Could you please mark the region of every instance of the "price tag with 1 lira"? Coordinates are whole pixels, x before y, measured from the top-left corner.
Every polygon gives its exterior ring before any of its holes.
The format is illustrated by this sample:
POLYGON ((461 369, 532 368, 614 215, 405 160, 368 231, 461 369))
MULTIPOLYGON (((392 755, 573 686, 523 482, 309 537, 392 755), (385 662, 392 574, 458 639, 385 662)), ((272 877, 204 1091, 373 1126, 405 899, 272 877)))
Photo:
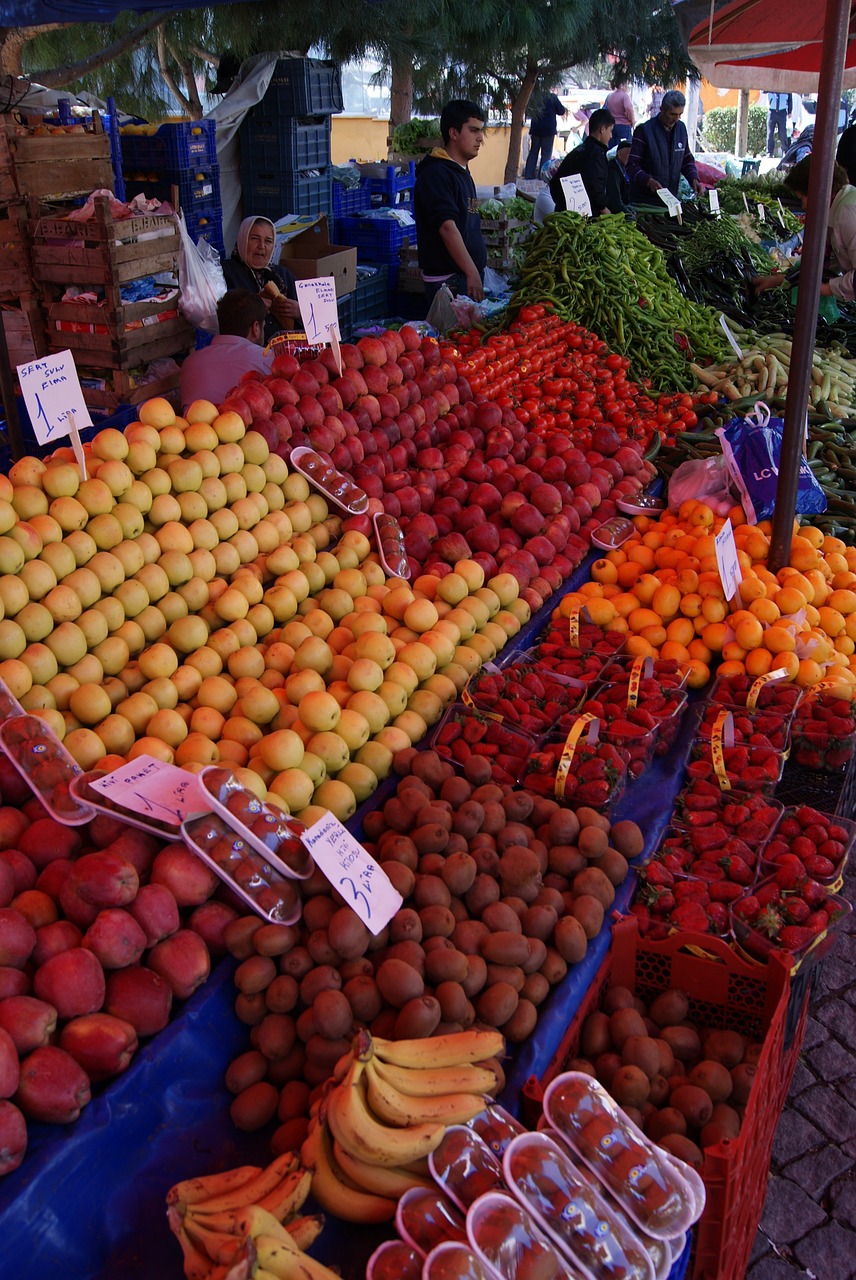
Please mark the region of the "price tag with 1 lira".
POLYGON ((110 801, 142 817, 150 817, 177 827, 192 814, 210 812, 210 805, 204 795, 196 776, 183 769, 148 755, 142 755, 91 783, 92 789, 108 797, 110 801))
POLYGON ((17 366, 18 379, 29 417, 39 445, 48 445, 70 436, 77 461, 84 479, 87 479, 83 449, 79 435, 80 430, 93 424, 85 401, 71 350, 64 350, 17 366))
POLYGON ((331 346, 341 374, 340 332, 335 279, 331 276, 296 281, 297 298, 302 321, 308 342, 312 344, 323 343, 331 346))

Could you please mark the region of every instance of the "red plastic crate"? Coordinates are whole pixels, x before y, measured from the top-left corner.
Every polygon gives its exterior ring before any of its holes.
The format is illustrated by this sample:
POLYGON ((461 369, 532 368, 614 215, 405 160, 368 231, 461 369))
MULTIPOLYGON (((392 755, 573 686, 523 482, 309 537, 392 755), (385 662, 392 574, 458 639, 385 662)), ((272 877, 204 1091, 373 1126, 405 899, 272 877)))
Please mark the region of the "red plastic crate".
POLYGON ((547 1084, 577 1055, 582 1026, 589 1014, 599 1008, 609 986, 625 986, 647 1001, 668 988, 682 989, 690 999, 689 1017, 702 1025, 729 1028, 765 1041, 739 1138, 706 1149, 702 1172, 708 1202, 696 1229, 693 1280, 743 1280, 766 1196, 768 1173, 775 1129, 785 1101, 803 1037, 809 996, 801 988, 798 1021, 789 1046, 787 1034, 791 981, 786 967, 777 956, 767 965, 753 965, 742 960, 726 943, 710 936, 677 934, 659 942, 639 938, 635 920, 625 918, 614 926, 611 948, 590 986, 560 1046, 540 1081, 533 1079, 524 1089, 524 1102, 537 1109, 547 1084))

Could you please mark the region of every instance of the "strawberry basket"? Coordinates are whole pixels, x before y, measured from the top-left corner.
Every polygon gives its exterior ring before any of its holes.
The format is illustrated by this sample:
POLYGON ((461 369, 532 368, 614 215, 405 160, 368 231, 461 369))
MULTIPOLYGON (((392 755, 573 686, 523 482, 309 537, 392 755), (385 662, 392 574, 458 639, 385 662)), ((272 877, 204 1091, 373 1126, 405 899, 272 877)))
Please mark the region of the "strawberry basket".
POLYGON ((745 675, 717 676, 710 694, 710 702, 726 706, 745 708, 758 711, 773 710, 788 715, 796 709, 802 696, 802 689, 785 678, 772 680, 745 675))
POLYGON ((779 865, 797 857, 808 875, 822 884, 835 888, 841 885, 843 875, 856 835, 856 822, 830 815, 806 805, 785 808, 761 852, 761 875, 773 874, 779 865))
POLYGON ((537 748, 537 739, 517 729, 509 727, 491 713, 468 707, 461 703, 454 703, 439 722, 430 743, 438 755, 463 769, 471 756, 486 758, 490 761, 493 781, 502 785, 513 785, 526 761, 537 748))
POLYGON ((849 699, 836 697, 834 693, 817 692, 804 697, 796 711, 792 725, 792 751, 796 763, 810 770, 821 772, 833 772, 847 767, 856 747, 856 709, 849 699))
POLYGON ((834 944, 836 933, 852 909, 848 902, 817 881, 800 873, 794 865, 785 864, 779 866, 774 874, 760 881, 731 905, 730 912, 732 930, 740 950, 753 960, 764 964, 773 953, 783 956, 791 971, 812 967, 824 959, 834 944))
POLYGON ((628 782, 638 778, 651 763, 657 743, 658 727, 656 719, 644 708, 627 708, 625 699, 615 702, 606 701, 601 690, 583 704, 582 711, 595 716, 601 721, 600 737, 620 751, 627 761, 628 782))
POLYGON ((567 736, 543 742, 523 763, 517 779, 518 785, 537 794, 555 799, 572 807, 587 806, 602 812, 619 800, 625 789, 627 780, 627 755, 603 738, 589 736, 592 724, 597 728, 595 717, 580 716, 567 736))
MULTIPOLYGON (((785 752, 788 746, 791 717, 791 713, 776 709, 752 711, 735 707, 726 709, 731 713, 731 731, 735 745, 771 748, 779 752, 785 752)), ((719 703, 708 703, 702 710, 698 723, 697 738, 709 740, 724 709, 719 703)))
POLYGON ((673 689, 680 690, 685 688, 691 671, 690 666, 673 659, 651 658, 640 659, 631 655, 620 654, 607 662, 601 674, 601 680, 607 683, 629 684, 633 667, 642 664, 643 679, 653 679, 660 689, 673 689))
POLYGON ((624 635, 616 632, 603 632, 598 626, 580 621, 575 644, 571 639, 571 633, 567 619, 560 618, 551 621, 542 637, 530 651, 529 655, 558 674, 569 676, 589 686, 599 679, 605 664, 621 650, 625 641, 624 635))
POLYGON ((489 663, 472 677, 464 690, 463 700, 479 708, 502 716, 503 721, 538 737, 563 729, 568 730, 585 695, 586 685, 567 676, 559 675, 535 661, 519 661, 500 669, 489 663))
POLYGON ((772 795, 780 779, 784 764, 783 752, 767 747, 739 745, 723 746, 721 765, 715 763, 711 740, 696 738, 692 748, 692 758, 687 767, 687 776, 691 781, 705 780, 719 784, 722 790, 727 791, 732 789, 772 795))
POLYGON ((654 755, 665 755, 676 739, 687 704, 687 694, 677 687, 662 687, 652 678, 641 682, 637 690, 628 681, 603 683, 595 688, 592 697, 604 706, 607 720, 615 719, 611 707, 617 707, 620 715, 624 712, 630 719, 634 709, 643 713, 642 723, 648 722, 655 733, 654 755), (636 703, 635 709, 630 704, 634 696, 636 703))
POLYGON ((703 779, 691 779, 678 795, 672 821, 674 826, 698 832, 709 830, 724 844, 730 839, 738 840, 752 851, 757 851, 769 838, 783 811, 782 803, 759 793, 742 793, 736 790, 723 791, 717 782, 703 779))

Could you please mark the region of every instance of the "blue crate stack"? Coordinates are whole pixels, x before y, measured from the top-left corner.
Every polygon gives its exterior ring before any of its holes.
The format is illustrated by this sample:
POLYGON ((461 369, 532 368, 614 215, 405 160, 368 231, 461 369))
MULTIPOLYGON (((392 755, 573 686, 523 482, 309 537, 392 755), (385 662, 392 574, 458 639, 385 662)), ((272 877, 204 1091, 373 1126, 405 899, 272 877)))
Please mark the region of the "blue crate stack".
MULTIPOLYGON (((387 313, 399 310, 398 279, 401 250, 416 245, 416 225, 404 226, 394 217, 370 217, 371 212, 383 208, 412 211, 415 182, 415 161, 402 164, 369 164, 360 166, 364 176, 359 192, 363 207, 359 209, 350 208, 336 219, 337 242, 357 247, 358 263, 384 267, 386 271, 387 313)), ((341 201, 345 205, 349 191, 341 201)), ((364 315, 363 324, 370 318, 364 315)))
POLYGON ((154 135, 121 135, 123 172, 128 200, 140 192, 170 202, 175 190, 189 231, 195 242, 205 238, 223 255, 224 247, 220 173, 216 148, 216 124, 212 119, 162 124, 154 135))
POLYGON ((264 98, 248 112, 239 130, 244 213, 265 216, 275 221, 288 214, 305 215, 333 214, 331 163, 331 116, 342 111, 343 104, 339 66, 332 61, 303 58, 279 59, 264 98))

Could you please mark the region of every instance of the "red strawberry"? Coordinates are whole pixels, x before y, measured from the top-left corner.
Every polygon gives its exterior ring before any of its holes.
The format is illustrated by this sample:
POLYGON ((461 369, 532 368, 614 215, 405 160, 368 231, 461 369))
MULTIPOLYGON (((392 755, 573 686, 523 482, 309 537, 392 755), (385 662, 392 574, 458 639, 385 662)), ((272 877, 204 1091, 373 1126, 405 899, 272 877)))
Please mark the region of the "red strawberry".
POLYGON ((735 904, 734 909, 735 915, 748 923, 754 922, 761 910, 761 904, 756 895, 750 895, 735 904))
POLYGON ((806 860, 805 865, 805 869, 808 874, 813 877, 823 879, 831 878, 834 874, 835 870, 835 866, 833 862, 827 858, 820 855, 814 855, 806 860))
POLYGON ((802 926, 786 925, 781 931, 776 941, 785 949, 791 952, 796 952, 803 948, 813 941, 816 935, 812 929, 802 926))
POLYGON ((656 862, 650 862, 642 873, 649 884, 668 887, 674 886, 674 876, 662 863, 656 862))
POLYGON ((770 905, 764 907, 753 922, 753 928, 765 936, 771 938, 776 938, 783 924, 782 914, 770 905))
POLYGON ((753 868, 741 858, 734 856, 721 859, 720 866, 724 869, 727 876, 732 882, 738 885, 747 886, 752 883, 755 873, 753 868))
POLYGON ((708 914, 713 931, 718 934, 723 934, 727 932, 728 928, 728 910, 724 903, 716 901, 712 901, 708 908, 708 914))
POLYGON ((806 902, 801 898, 790 898, 786 906, 786 913, 789 920, 793 924, 803 924, 808 920, 810 913, 810 908, 806 902))
POLYGON ((704 908, 695 902, 683 902, 676 907, 671 917, 671 923, 678 929, 689 932, 709 933, 709 921, 708 916, 704 908))

